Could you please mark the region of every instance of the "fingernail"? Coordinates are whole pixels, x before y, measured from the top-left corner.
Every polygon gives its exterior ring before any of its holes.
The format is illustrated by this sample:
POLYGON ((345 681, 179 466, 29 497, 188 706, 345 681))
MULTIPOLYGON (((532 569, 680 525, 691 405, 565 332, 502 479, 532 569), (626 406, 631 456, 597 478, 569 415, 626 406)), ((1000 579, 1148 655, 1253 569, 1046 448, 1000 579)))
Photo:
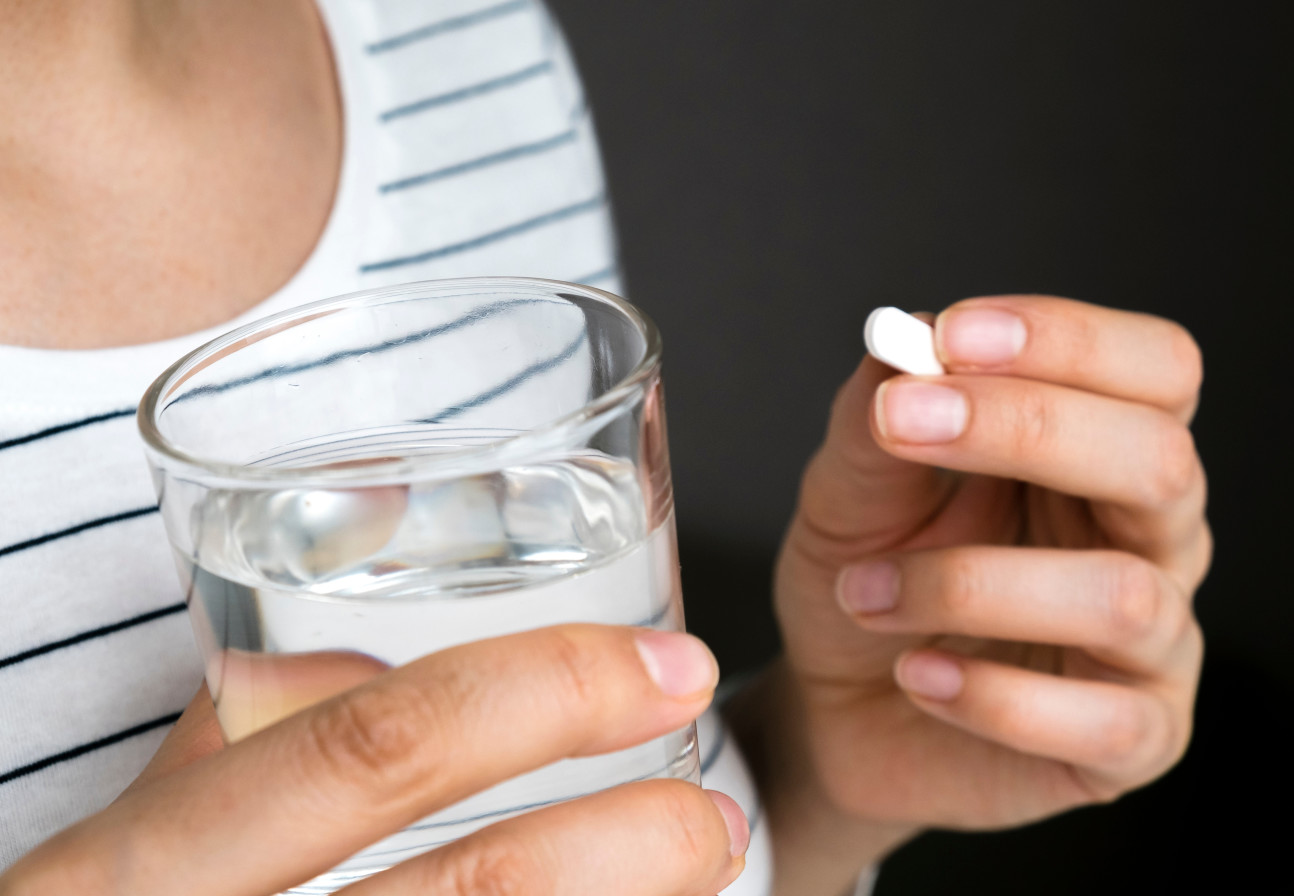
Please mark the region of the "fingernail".
POLYGON ((730 852, 733 857, 743 856, 748 847, 750 838, 749 826, 744 812, 736 802, 726 795, 716 791, 707 790, 706 793, 716 805, 723 817, 728 833, 730 844, 730 852))
POLYGON ((838 595, 842 607, 848 612, 856 614, 878 614, 893 610, 898 603, 899 589, 899 570, 895 564, 887 561, 875 561, 847 568, 841 576, 838 595))
POLYGON ((877 402, 879 410, 878 421, 883 435, 896 441, 919 444, 938 444, 952 441, 962 433, 967 423, 968 409, 965 397, 955 389, 927 382, 911 380, 885 381, 878 391, 877 402))
POLYGON ((976 366, 998 366, 1014 360, 1020 353, 1026 343, 1027 331, 1021 318, 1012 313, 996 309, 969 309, 948 311, 936 324, 937 337, 945 359, 954 363, 976 366))
POLYGON ((915 652, 900 658, 896 670, 896 679, 903 689, 919 696, 938 701, 948 701, 960 695, 964 682, 964 675, 959 664, 945 656, 924 652, 915 652))
POLYGON ((673 697, 686 697, 714 690, 719 678, 717 661, 703 642, 689 634, 652 631, 642 631, 636 637, 636 646, 649 675, 664 694, 673 697))

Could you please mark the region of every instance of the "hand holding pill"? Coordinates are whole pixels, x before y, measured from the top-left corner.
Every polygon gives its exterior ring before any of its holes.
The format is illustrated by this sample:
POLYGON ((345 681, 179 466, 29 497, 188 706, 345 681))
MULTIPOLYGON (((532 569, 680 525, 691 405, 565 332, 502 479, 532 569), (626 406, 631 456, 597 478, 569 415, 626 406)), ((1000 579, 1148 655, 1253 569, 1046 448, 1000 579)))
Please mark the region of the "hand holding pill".
POLYGON ((994 828, 1028 822, 1087 803, 1108 800, 1160 776, 1186 749, 1203 648, 1190 600, 1209 564, 1211 541, 1204 513, 1205 478, 1189 431, 1201 377, 1199 351, 1182 327, 1162 319, 1046 296, 998 296, 958 302, 928 324, 892 307, 873 312, 864 331, 869 354, 837 394, 825 441, 809 465, 775 576, 775 603, 786 646, 785 658, 734 713, 740 723, 756 729, 755 708, 780 699, 800 701, 808 734, 798 739, 764 732, 768 767, 811 767, 825 803, 811 832, 825 859, 815 868, 779 851, 792 892, 828 891, 822 877, 829 855, 880 855, 922 827, 994 828))

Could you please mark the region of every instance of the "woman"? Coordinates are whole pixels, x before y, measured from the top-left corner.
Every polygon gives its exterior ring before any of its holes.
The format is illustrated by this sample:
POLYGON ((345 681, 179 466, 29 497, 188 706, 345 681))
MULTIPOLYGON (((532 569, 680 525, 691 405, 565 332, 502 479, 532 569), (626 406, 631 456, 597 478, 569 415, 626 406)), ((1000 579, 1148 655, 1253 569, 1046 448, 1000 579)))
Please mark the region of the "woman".
MULTIPOLYGON (((663 732, 702 711, 715 682, 708 654, 685 636, 651 644, 620 630, 543 632, 437 654, 222 751, 202 692, 159 747, 159 739, 199 681, 128 414, 149 378, 202 337, 281 307, 378 283, 473 274, 525 274, 617 286, 602 183, 577 83, 543 9, 531 2, 190 3, 68 0, 36 4, 0 3, 0 252, 10 285, 0 302, 0 377, 6 384, 0 463, 7 510, 0 541, 8 625, 0 643, 0 705, 6 734, 0 766, 6 863, 37 847, 0 879, 0 892, 270 892, 295 884, 432 808, 528 766, 663 732), (485 702, 434 699, 467 670, 492 669, 485 702), (271 777, 286 754, 310 774, 271 777), (574 676, 589 699, 562 703, 574 676), (136 784, 106 807, 157 750, 136 784), (561 710, 532 718, 536 701, 561 710)), ((1199 356, 1186 333, 1166 321, 1042 297, 1000 297, 957 304, 936 320, 947 377, 938 383, 899 377, 869 358, 839 392, 826 442, 809 467, 775 582, 787 654, 728 705, 734 731, 753 766, 763 805, 754 834, 772 833, 777 893, 834 893, 924 825, 1009 826, 1120 793, 1162 773, 1184 749, 1202 648, 1188 602, 1209 561, 1202 472, 1186 429, 1199 383, 1199 356)), ((750 832, 732 802, 675 782, 651 782, 513 820, 358 885, 355 891, 713 893, 739 872, 750 832)), ((756 872, 735 885, 759 893, 768 885, 756 872)))

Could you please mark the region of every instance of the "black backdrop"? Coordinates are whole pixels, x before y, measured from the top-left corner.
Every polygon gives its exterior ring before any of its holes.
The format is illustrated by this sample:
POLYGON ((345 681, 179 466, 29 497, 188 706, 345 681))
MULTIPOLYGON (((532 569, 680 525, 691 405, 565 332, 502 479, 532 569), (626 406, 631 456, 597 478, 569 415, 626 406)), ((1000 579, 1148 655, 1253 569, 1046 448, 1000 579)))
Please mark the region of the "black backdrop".
POLYGON ((1195 741, 1184 763, 1151 789, 1010 834, 927 835, 886 862, 878 893, 1159 891, 1192 892, 1205 872, 1278 873, 1290 823, 1256 817, 1261 806, 1291 806, 1294 608, 1280 564, 1288 562, 1291 497, 1285 380, 1293 287, 1290 2, 1136 0, 934 2, 930 0, 552 0, 584 73, 604 146, 631 297, 655 316, 665 335, 667 389, 686 596, 690 626, 711 641, 728 672, 756 665, 776 649, 766 587, 773 552, 792 505, 799 470, 819 438, 832 392, 860 358, 859 328, 869 308, 882 304, 935 310, 960 297, 998 292, 1047 292, 1170 316, 1188 325, 1204 348, 1207 381, 1195 433, 1209 472, 1218 555, 1197 604, 1209 644, 1195 741))

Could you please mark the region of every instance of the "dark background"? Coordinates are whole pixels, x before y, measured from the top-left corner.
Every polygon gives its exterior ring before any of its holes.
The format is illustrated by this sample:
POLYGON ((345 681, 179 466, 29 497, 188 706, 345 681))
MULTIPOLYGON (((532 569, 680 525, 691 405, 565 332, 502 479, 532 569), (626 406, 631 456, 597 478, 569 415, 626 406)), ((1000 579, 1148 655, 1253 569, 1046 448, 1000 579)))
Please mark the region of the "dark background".
POLYGON ((861 357, 859 326, 876 304, 934 311, 961 297, 1002 292, 1046 292, 1165 315, 1186 323, 1205 350, 1206 382, 1195 431, 1209 474, 1218 554, 1196 605, 1209 642, 1195 740, 1182 765, 1146 791, 1013 833, 927 835, 886 861, 878 893, 1192 892, 1211 872, 1283 878, 1291 786, 1294 602, 1280 566, 1289 562, 1288 338, 1293 289, 1291 3, 992 0, 970 3, 924 0, 551 0, 583 69, 604 147, 631 296, 657 319, 665 335, 670 425, 689 623, 713 644, 727 672, 755 666, 777 649, 766 587, 774 550, 791 509, 800 469, 821 435, 831 394, 861 357))

